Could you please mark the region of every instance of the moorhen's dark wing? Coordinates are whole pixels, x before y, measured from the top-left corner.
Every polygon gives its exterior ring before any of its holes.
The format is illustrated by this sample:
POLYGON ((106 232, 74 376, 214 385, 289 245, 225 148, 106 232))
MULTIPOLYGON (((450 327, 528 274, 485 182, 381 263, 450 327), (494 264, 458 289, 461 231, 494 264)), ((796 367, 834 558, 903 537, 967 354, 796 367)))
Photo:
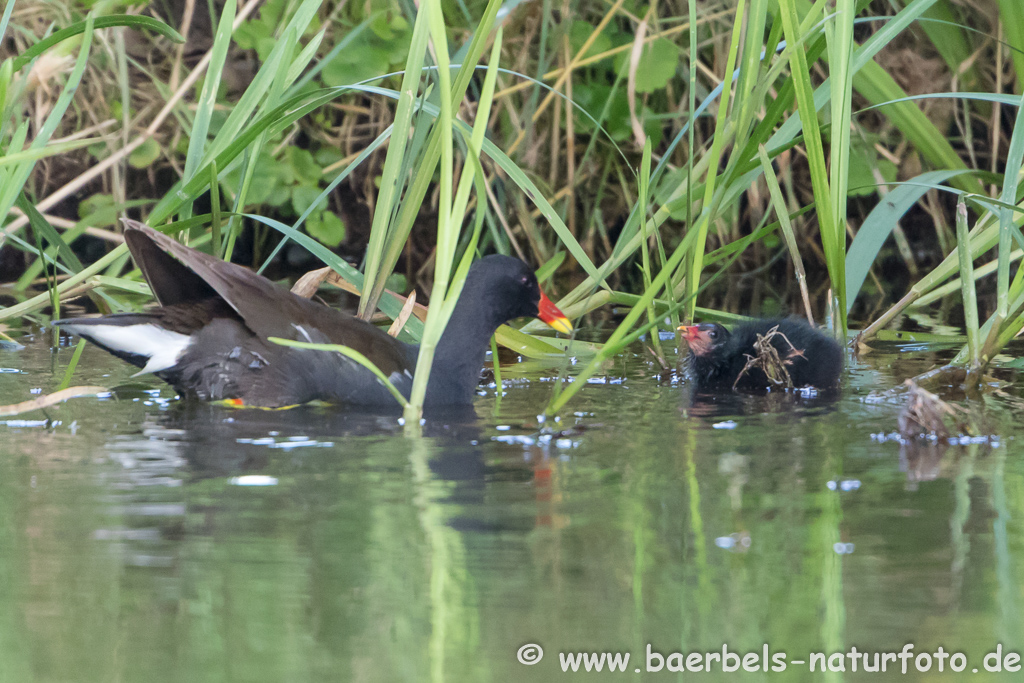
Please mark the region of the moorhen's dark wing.
POLYGON ((125 241, 133 258, 151 289, 154 297, 161 306, 168 306, 198 302, 217 297, 216 291, 192 270, 166 252, 150 234, 151 229, 136 221, 124 220, 127 226, 124 232, 125 241))
POLYGON ((355 349, 375 363, 403 393, 409 394, 416 351, 367 322, 295 295, 245 268, 191 249, 147 226, 131 221, 124 233, 128 247, 161 306, 144 312, 54 321, 65 330, 83 336, 113 354, 171 383, 182 395, 208 400, 239 398, 249 405, 275 407, 322 399, 369 405, 394 405, 394 399, 369 371, 350 359, 334 352, 294 349, 268 341, 271 336, 315 343, 341 344, 355 349))
POLYGON ((134 258, 137 247, 142 258, 139 262, 159 301, 179 296, 175 287, 169 286, 170 294, 156 289, 178 277, 183 269, 227 303, 254 334, 263 338, 275 336, 305 342, 340 344, 357 350, 376 364, 386 375, 410 369, 405 345, 370 323, 296 295, 248 269, 187 247, 168 236, 146 225, 131 220, 125 234, 134 258), (164 258, 154 258, 154 248, 164 254, 164 258))

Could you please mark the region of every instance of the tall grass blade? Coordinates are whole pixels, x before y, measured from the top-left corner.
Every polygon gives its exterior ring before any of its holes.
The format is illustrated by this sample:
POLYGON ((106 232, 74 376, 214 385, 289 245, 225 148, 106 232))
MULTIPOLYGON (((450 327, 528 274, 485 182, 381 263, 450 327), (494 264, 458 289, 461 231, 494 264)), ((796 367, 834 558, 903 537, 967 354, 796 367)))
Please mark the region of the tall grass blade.
POLYGON ((956 230, 961 278, 961 286, 967 336, 967 346, 969 350, 970 364, 972 371, 976 371, 980 365, 979 322, 975 287, 973 273, 973 268, 967 224, 967 209, 962 197, 957 205, 956 216, 956 230))
MULTIPOLYGON (((376 302, 384 288, 385 280, 396 264, 433 180, 441 152, 442 135, 451 132, 441 130, 439 126, 434 126, 430 133, 425 149, 416 167, 415 174, 402 202, 396 223, 390 233, 385 253, 375 281, 367 283, 371 290, 371 303, 376 302)), ((482 55, 501 4, 501 0, 489 0, 487 5, 475 30, 464 60, 456 77, 452 93, 452 106, 457 107, 461 102, 468 87, 477 62, 482 55)), ((432 105, 423 104, 424 110, 432 105)), ((367 309, 374 308, 368 304, 367 309)))
POLYGON ((410 128, 430 32, 428 17, 429 13, 421 6, 416 18, 395 114, 393 130, 400 130, 401 138, 393 140, 388 149, 381 178, 380 189, 374 207, 374 213, 366 255, 365 277, 372 287, 364 288, 359 302, 358 315, 364 319, 369 319, 375 309, 372 284, 390 273, 382 273, 384 246, 393 230, 390 225, 393 207, 401 193, 404 180, 400 175, 406 150, 406 135, 410 128))
MULTIPOLYGON (((163 22, 150 17, 139 15, 109 15, 91 18, 92 30, 112 27, 123 26, 139 30, 146 30, 155 32, 176 43, 182 43, 186 40, 175 30, 163 22)), ((31 61, 55 45, 77 35, 85 33, 91 19, 86 19, 56 32, 28 48, 13 61, 15 71, 22 69, 31 61)), ((16 3, 12 0, 7 3, 4 16, 5 25, 10 12, 16 3)))
POLYGON ((737 135, 736 146, 742 148, 746 146, 752 122, 759 108, 763 106, 763 97, 759 87, 759 81, 763 82, 761 68, 765 48, 763 42, 768 10, 768 0, 751 0, 745 31, 744 44, 740 54, 740 65, 733 110, 739 114, 735 116, 737 135))
POLYGON ((824 20, 829 60, 831 95, 831 140, 829 161, 831 202, 835 212, 835 222, 827 227, 834 232, 832 242, 839 253, 825 257, 839 262, 839 279, 832 277, 833 290, 841 290, 845 297, 845 227, 847 211, 853 74, 851 68, 854 18, 856 11, 855 0, 838 0, 835 13, 824 20))
POLYGON ((0 38, 3 38, 6 34, 7 29, 15 4, 14 0, 9 0, 6 4, 2 17, 0 17, 0 38))
MULTIPOLYGON (((797 49, 790 54, 790 65, 809 163, 814 200, 827 267, 834 291, 838 292, 840 300, 840 317, 837 326, 843 336, 846 330, 844 269, 845 251, 845 241, 838 239, 844 235, 837 221, 830 189, 822 139, 817 116, 817 109, 811 84, 806 55, 802 49, 797 49)), ((787 41, 795 43, 801 38, 798 27, 796 10, 794 0, 780 0, 780 12, 787 41)))
POLYGON ((806 282, 806 276, 803 264, 792 225, 780 187, 764 146, 760 145, 758 149, 760 159, 774 210, 779 220, 786 245, 789 250, 801 293, 808 322, 813 326, 814 322, 806 282))
POLYGON ((500 27, 496 33, 478 106, 477 116, 468 143, 467 158, 454 199, 452 199, 453 137, 452 93, 445 28, 439 0, 431 0, 422 6, 428 9, 431 38, 438 67, 438 79, 441 108, 438 126, 442 136, 440 163, 438 237, 435 255, 435 274, 431 297, 431 304, 425 323, 409 405, 406 410, 407 425, 418 420, 421 413, 434 352, 457 302, 474 255, 483 224, 484 191, 482 186, 485 181, 479 160, 492 103, 503 32, 500 27), (455 273, 451 274, 469 195, 474 179, 477 183, 480 204, 472 237, 455 273))
MULTIPOLYGON (((211 60, 197 105, 184 166, 183 176, 186 181, 194 177, 204 156, 203 152, 206 145, 211 121, 216 104, 216 99, 232 35, 232 27, 238 0, 226 0, 214 36, 211 60)), ((183 207, 181 218, 186 219, 191 216, 191 204, 187 204, 183 207)))
MULTIPOLYGON (((94 33, 94 18, 91 13, 85 22, 81 45, 75 65, 65 85, 41 127, 37 132, 29 149, 34 150, 44 149, 70 105, 87 66, 94 33)), ((4 173, 3 184, 0 188, 0 216, 7 216, 27 181, 35 164, 35 160, 29 160, 15 166, 4 173)), ((20 150, 26 135, 27 127, 22 127, 15 134, 9 149, 20 150)))
POLYGON ((1000 17, 1003 23, 1006 40, 1009 45, 1014 46, 1018 49, 1011 52, 1017 79, 1017 93, 1024 93, 1024 53, 1020 52, 1024 49, 1024 5, 1016 0, 997 0, 999 8, 1000 17))
MULTIPOLYGON (((421 414, 434 353, 448 320, 446 313, 448 297, 452 297, 452 306, 461 288, 462 282, 455 283, 454 292, 448 291, 457 240, 461 227, 462 216, 455 222, 452 210, 452 178, 454 163, 454 153, 452 127, 451 77, 449 66, 447 39, 440 0, 426 0, 420 7, 420 15, 416 20, 425 19, 429 30, 433 52, 438 68, 437 72, 440 104, 440 114, 436 123, 441 136, 437 242, 435 253, 434 279, 427 318, 425 322, 409 404, 406 408, 406 419, 408 424, 418 424, 421 414)), ((472 173, 468 165, 463 170, 464 174, 472 173)))
MULTIPOLYGON (((1016 202, 1024 158, 1024 97, 1018 105, 1017 114, 1013 129, 1013 133, 1007 155, 1003 188, 999 199, 1006 205, 1013 206, 1016 202)), ((999 249, 998 253, 999 263, 997 277, 998 314, 1002 319, 1006 319, 1008 311, 1009 277, 1009 255, 1011 248, 1011 235, 1015 231, 1013 211, 1005 206, 998 211, 999 223, 999 249)))
POLYGON ((959 174, 967 172, 960 170, 945 170, 924 173, 896 187, 886 195, 885 201, 879 202, 866 217, 851 243, 846 256, 846 297, 847 313, 851 309, 880 250, 899 221, 919 200, 929 189, 941 189, 941 183, 959 174))
POLYGON ((59 255, 71 271, 78 272, 83 269, 83 265, 59 233, 38 211, 23 192, 20 193, 16 202, 17 207, 22 210, 29 219, 30 224, 36 235, 44 237, 50 244, 55 246, 59 255))
MULTIPOLYGON (((984 346, 981 352, 981 363, 987 363, 1000 349, 998 338, 1004 324, 1010 318, 1010 305, 1011 291, 1009 277, 1009 269, 1011 246, 1011 239, 1021 236, 1014 223, 1014 211, 1013 206, 1016 201, 1024 158, 1024 95, 1019 105, 1009 148, 1008 147, 1003 188, 999 199, 1003 204, 998 210, 998 223, 999 227, 997 279, 997 309, 993 317, 984 346)), ((1022 274, 1018 271, 1018 284, 1022 274)))
POLYGON ((218 169, 215 159, 210 165, 210 189, 211 211, 211 235, 213 254, 221 254, 221 226, 220 187, 218 181, 218 169))
MULTIPOLYGON (((641 250, 643 278, 645 290, 651 288, 651 264, 649 254, 651 247, 647 227, 648 195, 651 164, 651 141, 649 137, 645 139, 639 178, 639 199, 638 208, 643 228, 643 244, 641 250)), ((651 345, 658 359, 664 364, 664 357, 657 328, 653 328, 651 338, 651 345)), ((647 308, 649 322, 656 324, 658 319, 656 315, 652 299, 647 308)))
POLYGON ((73 376, 84 349, 87 343, 83 337, 78 343, 73 354, 61 383, 58 388, 58 391, 62 391, 70 387, 73 376))
POLYGON ((691 262, 686 273, 687 279, 686 296, 689 302, 686 309, 686 319, 692 319, 694 307, 696 302, 693 296, 700 284, 707 234, 713 215, 712 201, 718 175, 719 162, 725 142, 723 132, 729 117, 729 101, 733 76, 743 24, 743 15, 747 4, 745 0, 741 0, 737 8, 731 41, 726 64, 725 76, 712 145, 709 155, 708 172, 701 212, 697 219, 697 225, 690 228, 696 230, 697 236, 691 262))

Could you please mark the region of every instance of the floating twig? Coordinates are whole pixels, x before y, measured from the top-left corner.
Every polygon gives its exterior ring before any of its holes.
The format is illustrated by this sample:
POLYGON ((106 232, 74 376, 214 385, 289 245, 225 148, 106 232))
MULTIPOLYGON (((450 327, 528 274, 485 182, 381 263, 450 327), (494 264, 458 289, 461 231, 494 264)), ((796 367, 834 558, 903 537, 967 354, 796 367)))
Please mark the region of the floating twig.
POLYGON ((734 389, 742 377, 752 369, 760 369, 772 384, 792 389, 794 385, 786 365, 793 365, 793 359, 797 357, 803 357, 803 350, 797 348, 793 345, 785 334, 779 331, 777 324, 764 335, 757 334, 757 340, 753 343, 756 355, 745 354, 747 361, 745 366, 739 373, 733 385, 734 389), (788 344, 790 349, 785 358, 780 357, 779 350, 771 342, 776 337, 780 337, 788 344))
POLYGON ((79 386, 68 388, 27 401, 8 405, 0 406, 0 416, 12 416, 54 405, 75 397, 94 395, 108 391, 106 387, 96 386, 79 386))

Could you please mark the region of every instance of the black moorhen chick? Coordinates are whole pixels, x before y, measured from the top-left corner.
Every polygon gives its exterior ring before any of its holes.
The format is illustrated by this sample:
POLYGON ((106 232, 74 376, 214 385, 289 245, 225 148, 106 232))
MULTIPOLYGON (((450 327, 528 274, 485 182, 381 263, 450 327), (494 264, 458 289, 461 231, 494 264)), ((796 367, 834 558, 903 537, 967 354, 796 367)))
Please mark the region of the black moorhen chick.
MULTIPOLYGON (((404 395, 409 396, 419 347, 403 343, 368 322, 291 293, 250 270, 192 249, 145 225, 132 221, 123 233, 128 246, 160 306, 143 312, 53 321, 63 329, 83 337, 115 355, 169 382, 181 395, 206 400, 239 399, 245 406, 280 407, 318 400, 370 407, 398 406, 393 397, 369 370, 339 353, 286 347, 268 341, 268 337, 346 345, 368 357, 404 395)), ((426 406, 471 404, 489 341, 498 326, 516 317, 536 316, 561 332, 571 331, 571 324, 540 290, 535 275, 525 262, 496 254, 474 262, 452 316, 436 348, 425 399, 426 406)))
POLYGON ((738 325, 731 333, 721 325, 710 323, 679 327, 690 349, 689 371, 699 389, 703 390, 736 388, 749 389, 768 389, 778 387, 760 367, 750 367, 744 372, 750 358, 758 356, 754 346, 759 334, 764 338, 776 326, 778 334, 771 337, 769 342, 777 353, 796 388, 809 386, 827 390, 838 385, 844 354, 839 344, 801 320, 791 318, 755 320, 738 325))

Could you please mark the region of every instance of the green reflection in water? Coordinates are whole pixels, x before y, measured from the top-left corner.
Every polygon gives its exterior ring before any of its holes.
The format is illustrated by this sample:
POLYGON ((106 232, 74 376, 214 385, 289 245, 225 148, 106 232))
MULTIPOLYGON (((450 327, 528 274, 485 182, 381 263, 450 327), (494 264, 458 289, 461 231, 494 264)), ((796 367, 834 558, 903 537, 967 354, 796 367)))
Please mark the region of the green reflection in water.
MULTIPOLYGON (((984 406, 1002 445, 909 449, 869 436, 893 431, 899 404, 862 400, 871 388, 893 386, 925 362, 894 353, 855 368, 838 403, 742 398, 691 404, 680 387, 658 384, 640 361, 608 368, 623 383, 587 386, 577 416, 566 415, 551 440, 536 438, 536 413, 551 391, 538 374, 507 366, 500 418, 492 394, 480 400, 477 420, 408 440, 394 420, 352 417, 318 407, 280 414, 160 403, 137 386, 113 400, 81 399, 0 427, 0 681, 560 681, 559 653, 588 650, 630 652, 630 669, 645 666, 646 645, 666 656, 675 651, 787 652, 790 659, 840 651, 898 651, 909 641, 920 651, 964 651, 974 666, 1000 642, 1004 651, 1020 650, 1024 485, 1018 391, 1011 386, 984 406), (545 658, 529 668, 516 661, 516 650, 527 642, 543 645, 545 658)), ((22 365, 32 373, 0 375, 0 389, 18 397, 59 383, 69 348, 52 364, 48 349, 31 347, 16 355, 0 350, 0 366, 22 365)), ((877 674, 853 673, 847 659, 845 672, 810 673, 807 666, 742 675, 750 681, 884 680, 877 674)), ((129 373, 86 349, 81 382, 127 382, 129 373)), ((737 680, 719 666, 713 673, 637 676, 637 680, 737 680)), ((628 674, 563 674, 568 679, 619 680, 628 674)), ((1014 680, 1014 674, 981 673, 970 680, 1014 680)), ((936 680, 935 670, 900 680, 936 680)))

